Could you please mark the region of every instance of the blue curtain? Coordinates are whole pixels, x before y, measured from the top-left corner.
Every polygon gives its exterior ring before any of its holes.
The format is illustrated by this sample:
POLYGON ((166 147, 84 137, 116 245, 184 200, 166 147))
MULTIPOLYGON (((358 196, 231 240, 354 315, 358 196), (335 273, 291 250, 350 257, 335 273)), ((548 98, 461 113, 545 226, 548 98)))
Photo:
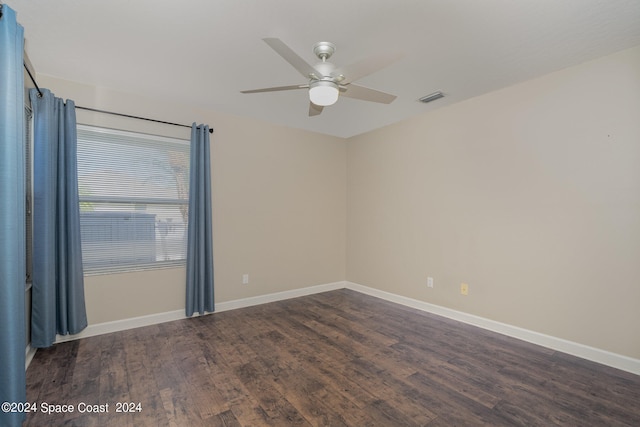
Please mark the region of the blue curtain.
POLYGON ((210 146, 209 127, 204 125, 197 126, 194 122, 191 133, 189 200, 187 253, 186 314, 188 318, 197 312, 201 314, 214 311, 214 292, 213 261, 211 190, 210 161, 210 146))
POLYGON ((80 333, 87 325, 85 306, 80 231, 77 173, 77 144, 75 106, 73 101, 56 98, 48 89, 41 89, 42 96, 33 88, 30 93, 34 116, 33 177, 33 248, 31 346, 39 348, 53 345, 57 334, 62 335, 80 333))
MULTIPOLYGON (((0 402, 26 402, 25 355, 26 343, 25 304, 25 168, 24 121, 23 38, 23 28, 17 23, 15 11, 5 5, 0 5, 0 90, 0 402)), ((0 410, 0 425, 9 427, 20 426, 25 417, 23 413, 15 412, 7 412, 0 410)))

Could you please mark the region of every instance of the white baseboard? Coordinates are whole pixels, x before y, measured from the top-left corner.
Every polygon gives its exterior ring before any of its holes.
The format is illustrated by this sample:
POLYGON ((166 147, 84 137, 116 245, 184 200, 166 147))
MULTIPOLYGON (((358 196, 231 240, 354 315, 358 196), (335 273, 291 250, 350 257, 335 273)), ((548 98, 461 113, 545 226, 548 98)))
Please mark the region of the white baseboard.
POLYGON ((350 282, 346 282, 346 288, 352 290, 423 311, 431 313, 515 338, 569 354, 635 374, 640 376, 640 360, 555 337, 477 316, 418 300, 398 295, 350 282))
MULTIPOLYGON (((216 312, 220 312, 294 298, 344 288, 438 315, 529 342, 639 375, 640 375, 640 360, 525 329, 451 309, 354 283, 346 281, 336 282, 258 296, 240 299, 216 304, 216 312)), ((184 310, 173 311, 91 325, 77 335, 58 336, 56 343, 68 341, 141 327, 186 318, 184 310)), ((35 354, 35 349, 27 348, 28 365, 35 354)))
POLYGON ((346 286, 346 282, 342 281, 292 290, 275 293, 252 297, 216 304, 216 312, 225 311, 273 302, 304 296, 340 289, 344 289, 346 286))
POLYGON ((81 333, 70 335, 57 335, 56 339, 56 343, 66 342, 89 337, 136 328, 177 320, 185 318, 185 309, 137 317, 89 325, 81 333))
POLYGON ((28 344, 25 351, 25 370, 28 369, 28 368, 36 353, 37 349, 32 347, 30 344, 28 344))
MULTIPOLYGON (((58 335, 56 341, 58 343, 69 341, 115 332, 172 321, 186 318, 185 309, 172 311, 108 322, 90 325, 80 333, 72 335, 58 335)), ((283 300, 339 289, 344 289, 346 286, 346 282, 337 282, 296 289, 258 296, 246 298, 215 304, 215 312, 220 312, 283 300)), ((194 316, 198 316, 197 312, 194 316)))

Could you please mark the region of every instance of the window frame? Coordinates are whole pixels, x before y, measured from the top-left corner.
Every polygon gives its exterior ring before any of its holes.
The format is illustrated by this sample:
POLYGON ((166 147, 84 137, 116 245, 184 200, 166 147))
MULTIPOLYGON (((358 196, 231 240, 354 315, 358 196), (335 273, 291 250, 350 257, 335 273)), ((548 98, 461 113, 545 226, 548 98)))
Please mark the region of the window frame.
MULTIPOLYGON (((133 206, 140 205, 156 205, 182 207, 187 206, 187 213, 184 224, 184 258, 171 260, 157 260, 153 262, 138 262, 129 264, 94 266, 86 266, 84 259, 84 247, 83 251, 83 263, 84 275, 88 276, 152 270, 182 267, 186 266, 187 246, 186 238, 188 228, 189 182, 189 170, 187 170, 187 184, 186 199, 173 198, 123 196, 101 196, 79 195, 79 204, 88 203, 129 205, 133 206)), ((190 140, 135 131, 118 129, 95 125, 78 123, 77 128, 78 132, 87 131, 107 134, 113 136, 131 137, 151 140, 155 142, 164 142, 168 144, 179 145, 190 147, 190 140)), ((189 168, 190 155, 187 155, 187 167, 189 168)), ((80 189, 80 174, 78 174, 78 185, 80 189)), ((157 221, 155 225, 157 231, 157 221)))

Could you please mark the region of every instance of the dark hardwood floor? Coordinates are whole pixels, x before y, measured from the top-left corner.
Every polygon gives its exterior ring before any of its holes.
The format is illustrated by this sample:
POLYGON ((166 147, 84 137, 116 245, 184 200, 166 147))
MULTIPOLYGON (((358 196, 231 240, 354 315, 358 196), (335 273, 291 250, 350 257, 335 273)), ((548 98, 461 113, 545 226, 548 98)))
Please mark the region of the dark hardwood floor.
MULTIPOLYGON (((640 426, 640 377, 531 344, 347 290, 341 290, 59 344, 37 353, 27 372, 28 402, 73 405, 74 412, 45 414, 40 411, 29 414, 25 426, 272 426, 307 425, 338 426, 640 426), (102 413, 79 412, 88 404, 97 410, 110 410, 102 413), (116 409, 134 410, 122 413, 116 409)), ((45 406, 48 410, 67 408, 45 406)))

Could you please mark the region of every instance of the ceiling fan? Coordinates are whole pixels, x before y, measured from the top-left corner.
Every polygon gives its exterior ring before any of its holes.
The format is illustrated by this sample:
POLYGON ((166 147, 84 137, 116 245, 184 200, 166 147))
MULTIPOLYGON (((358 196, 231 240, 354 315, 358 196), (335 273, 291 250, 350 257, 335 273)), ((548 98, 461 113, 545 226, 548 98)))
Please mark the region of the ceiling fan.
POLYGON ((336 50, 335 45, 329 42, 319 42, 314 45, 313 52, 319 58, 320 62, 312 66, 279 39, 275 38, 263 38, 265 42, 307 79, 308 83, 302 84, 241 91, 241 93, 255 93, 301 89, 309 89, 309 116, 316 116, 320 114, 325 106, 333 105, 337 101, 340 94, 346 97, 368 101, 389 104, 394 100, 397 96, 382 92, 351 83, 377 71, 400 59, 401 54, 381 54, 358 61, 350 65, 339 68, 327 61, 336 50))

